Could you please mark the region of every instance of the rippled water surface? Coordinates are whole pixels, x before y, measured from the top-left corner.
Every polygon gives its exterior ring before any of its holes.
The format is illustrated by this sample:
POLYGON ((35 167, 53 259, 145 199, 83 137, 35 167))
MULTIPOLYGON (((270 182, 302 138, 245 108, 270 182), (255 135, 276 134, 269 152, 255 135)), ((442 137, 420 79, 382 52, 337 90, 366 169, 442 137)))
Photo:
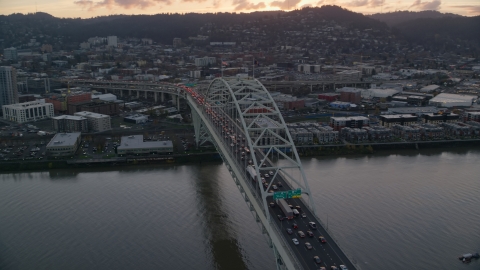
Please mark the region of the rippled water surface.
MULTIPOLYGON (((138 167, 0 174, 0 269, 275 269, 272 252, 225 167, 220 162, 174 166, 142 166, 138 167)), ((342 247, 364 269, 480 269, 480 261, 463 266, 456 258, 461 253, 480 251, 480 150, 449 150, 407 151, 356 157, 314 158, 303 159, 303 163, 315 201, 318 214, 342 247)))

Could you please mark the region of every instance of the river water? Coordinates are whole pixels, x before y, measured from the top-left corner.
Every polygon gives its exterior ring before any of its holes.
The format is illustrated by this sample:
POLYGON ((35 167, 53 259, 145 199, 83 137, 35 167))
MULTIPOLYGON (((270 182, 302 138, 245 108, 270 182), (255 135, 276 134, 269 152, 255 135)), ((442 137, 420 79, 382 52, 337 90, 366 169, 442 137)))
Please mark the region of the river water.
MULTIPOLYGON (((0 269, 247 269, 275 269, 272 252, 223 163, 205 163, 170 166, 142 166, 122 168, 110 168, 0 174, 0 269)), ((315 201, 318 214, 340 245, 363 269, 480 269, 479 260, 465 266, 455 258, 463 253, 480 251, 480 150, 452 149, 446 150, 433 150, 384 152, 369 156, 314 158, 306 158, 302 160, 315 201)))

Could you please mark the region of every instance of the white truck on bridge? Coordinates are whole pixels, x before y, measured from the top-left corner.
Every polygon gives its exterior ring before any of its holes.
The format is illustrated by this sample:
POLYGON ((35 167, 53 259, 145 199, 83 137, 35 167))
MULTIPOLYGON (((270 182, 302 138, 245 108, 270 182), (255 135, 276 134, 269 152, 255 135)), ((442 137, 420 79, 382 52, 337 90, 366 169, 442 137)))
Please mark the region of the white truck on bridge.
POLYGON ((257 175, 255 169, 254 170, 253 166, 249 165, 247 167, 247 171, 248 171, 252 179, 252 180, 257 181, 257 175))

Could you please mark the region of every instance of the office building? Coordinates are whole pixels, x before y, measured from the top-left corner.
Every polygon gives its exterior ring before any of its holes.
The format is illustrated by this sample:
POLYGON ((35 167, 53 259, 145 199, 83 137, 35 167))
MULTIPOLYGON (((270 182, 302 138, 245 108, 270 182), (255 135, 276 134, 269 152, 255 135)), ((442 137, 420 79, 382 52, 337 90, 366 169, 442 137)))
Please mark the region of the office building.
POLYGON ((58 132, 88 132, 88 122, 87 118, 82 116, 63 115, 61 116, 53 117, 52 120, 52 125, 54 130, 58 132))
POLYGON ((78 116, 82 116, 86 118, 87 118, 89 130, 95 132, 100 132, 104 131, 111 130, 111 120, 110 116, 102 114, 95 113, 91 112, 83 111, 81 112, 77 112, 73 115, 78 116))
POLYGON ((22 123, 44 119, 50 118, 54 116, 54 111, 53 104, 49 103, 45 103, 45 99, 38 100, 29 102, 6 105, 2 106, 3 117, 5 120, 12 121, 18 123, 22 123))
POLYGON ((77 150, 81 143, 81 133, 57 133, 51 140, 47 145, 46 148, 47 155, 56 157, 65 156, 73 156, 77 150))
POLYGON ((13 104, 18 103, 18 97, 17 82, 16 69, 10 66, 1 66, 0 69, 0 108, 5 105, 13 104))

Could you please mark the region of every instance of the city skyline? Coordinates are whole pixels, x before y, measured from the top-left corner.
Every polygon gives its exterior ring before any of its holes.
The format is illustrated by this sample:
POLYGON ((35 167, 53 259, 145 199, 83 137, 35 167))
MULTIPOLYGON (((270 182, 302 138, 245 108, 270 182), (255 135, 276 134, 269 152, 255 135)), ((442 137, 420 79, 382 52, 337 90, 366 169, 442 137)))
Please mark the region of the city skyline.
POLYGON ((117 14, 136 15, 152 15, 162 13, 189 13, 242 12, 246 13, 257 11, 280 10, 288 11, 309 6, 313 7, 325 5, 337 5, 355 12, 366 14, 383 13, 404 10, 412 11, 435 10, 444 13, 453 13, 465 16, 480 16, 480 6, 476 0, 433 0, 429 1, 419 0, 402 1, 398 0, 321 0, 317 1, 305 0, 272 0, 268 1, 256 0, 234 0, 230 1, 210 0, 59 0, 36 1, 32 0, 21 0, 1 3, 1 15, 8 15, 14 13, 23 13, 46 12, 56 17, 85 18, 117 14))

